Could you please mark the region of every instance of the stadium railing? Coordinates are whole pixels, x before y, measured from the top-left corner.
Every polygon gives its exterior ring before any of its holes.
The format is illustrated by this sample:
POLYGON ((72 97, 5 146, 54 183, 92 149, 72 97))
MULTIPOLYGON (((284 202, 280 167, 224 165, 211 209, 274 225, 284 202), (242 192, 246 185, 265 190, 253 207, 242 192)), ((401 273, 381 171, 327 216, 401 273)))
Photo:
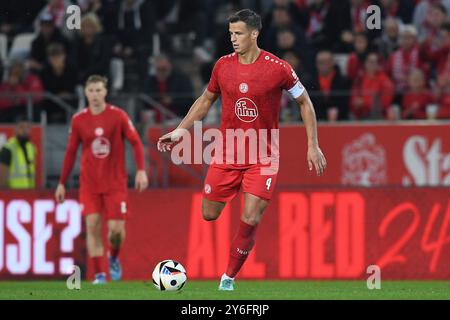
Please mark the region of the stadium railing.
MULTIPOLYGON (((45 112, 41 113, 39 122, 45 127, 45 132, 51 135, 47 141, 55 141, 51 143, 47 142, 44 145, 44 157, 47 153, 52 155, 52 161, 44 161, 46 176, 45 186, 53 186, 60 169, 50 170, 50 163, 62 163, 65 146, 65 139, 70 119, 75 112, 85 107, 86 103, 82 87, 79 87, 73 97, 75 107, 59 97, 48 92, 40 93, 20 93, 22 94, 4 92, 0 93, 0 98, 26 99, 26 115, 32 120, 35 104, 33 99, 40 98, 40 103, 47 101, 53 102, 57 108, 63 109, 66 123, 58 124, 49 124, 47 120, 48 116, 45 112), (54 139, 55 136, 61 136, 61 139, 54 139)), ((150 150, 156 150, 156 146, 148 142, 146 134, 148 127, 158 127, 161 136, 177 125, 181 119, 172 111, 147 94, 143 93, 130 93, 112 92, 108 97, 109 101, 122 107, 135 122, 146 148, 146 161, 152 165, 149 154, 150 150), (160 115, 159 123, 154 119, 155 111, 160 115)), ((165 154, 163 163, 161 168, 162 180, 158 181, 157 174, 153 169, 150 179, 152 187, 170 187, 169 175, 170 155, 165 154)), ((205 124, 217 126, 220 121, 220 106, 211 109, 212 116, 205 120, 205 124)), ((182 164, 179 168, 187 174, 197 180, 202 180, 204 172, 200 173, 190 166, 182 164)), ((376 104, 368 120, 376 121, 386 121, 381 118, 381 110, 378 98, 374 98, 376 104)), ((285 121, 282 114, 282 122, 294 124, 301 122, 299 114, 290 116, 290 121, 285 121)), ((350 96, 350 91, 334 91, 330 94, 337 96, 350 96)), ((288 100, 283 109, 290 103, 291 110, 297 110, 298 106, 288 100)), ((78 171, 76 167, 72 181, 75 187, 78 171)), ((309 95, 313 97, 321 92, 309 91, 309 95)), ((134 171, 130 165, 130 172, 134 171)))

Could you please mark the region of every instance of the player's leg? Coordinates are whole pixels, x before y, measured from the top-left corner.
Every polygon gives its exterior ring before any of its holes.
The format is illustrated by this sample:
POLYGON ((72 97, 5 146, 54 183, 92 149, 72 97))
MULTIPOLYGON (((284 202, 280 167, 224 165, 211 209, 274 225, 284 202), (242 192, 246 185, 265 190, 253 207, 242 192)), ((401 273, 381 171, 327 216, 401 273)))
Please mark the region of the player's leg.
POLYGON ((268 201, 249 193, 244 193, 244 208, 237 232, 231 244, 230 259, 226 273, 229 277, 234 278, 241 268, 248 256, 248 255, 253 247, 255 242, 256 229, 268 204, 268 201))
POLYGON ((257 166, 245 171, 242 182, 244 194, 244 207, 237 232, 231 243, 229 261, 226 272, 223 274, 219 288, 221 290, 234 290, 234 279, 242 267, 245 262, 255 243, 256 230, 264 212, 268 205, 272 195, 277 175, 276 171, 269 174, 265 171, 261 171, 259 167, 257 166))
POLYGON ((207 221, 213 221, 217 219, 220 215, 222 211, 226 204, 226 202, 208 200, 207 198, 203 197, 202 202, 202 211, 203 219, 207 221))
POLYGON ((237 232, 234 237, 231 244, 230 251, 229 260, 226 272, 222 276, 219 290, 234 290, 234 279, 242 267, 251 251, 255 243, 255 239, 257 227, 269 202, 249 193, 244 193, 244 208, 237 232))
POLYGON ((101 218, 99 213, 93 213, 86 215, 87 242, 87 246, 88 252, 90 257, 101 257, 104 253, 104 249, 101 237, 101 218))
POLYGON ((86 189, 80 188, 79 198, 83 209, 82 212, 85 217, 86 229, 86 239, 89 259, 94 270, 95 278, 93 282, 95 284, 101 284, 106 283, 106 275, 103 265, 104 249, 101 234, 101 216, 100 214, 103 210, 103 205, 102 198, 100 194, 93 193, 86 189))
POLYGON ((106 194, 104 198, 106 214, 108 221, 108 241, 109 245, 108 256, 110 277, 114 281, 119 281, 122 277, 122 269, 119 258, 120 251, 125 238, 125 221, 129 212, 127 200, 127 191, 118 191, 106 194))
POLYGON ((110 275, 112 280, 117 281, 121 279, 122 275, 122 269, 118 258, 121 246, 125 238, 125 220, 108 220, 108 239, 110 248, 109 251, 109 257, 110 275))
POLYGON ((231 200, 235 196, 239 189, 242 178, 242 171, 229 169, 223 166, 211 165, 206 176, 204 184, 202 204, 202 212, 203 218, 207 221, 215 221, 220 215, 227 202, 231 200))
POLYGON ((85 219, 86 223, 86 233, 87 231, 86 239, 89 258, 91 259, 94 270, 95 277, 94 284, 102 284, 106 282, 106 274, 103 267, 103 262, 104 250, 103 243, 101 237, 101 217, 99 213, 92 213, 86 215, 85 219))
POLYGON ((116 258, 118 257, 120 250, 122 244, 125 238, 125 221, 123 220, 109 220, 108 223, 108 238, 110 246, 110 251, 109 253, 111 257, 116 258))

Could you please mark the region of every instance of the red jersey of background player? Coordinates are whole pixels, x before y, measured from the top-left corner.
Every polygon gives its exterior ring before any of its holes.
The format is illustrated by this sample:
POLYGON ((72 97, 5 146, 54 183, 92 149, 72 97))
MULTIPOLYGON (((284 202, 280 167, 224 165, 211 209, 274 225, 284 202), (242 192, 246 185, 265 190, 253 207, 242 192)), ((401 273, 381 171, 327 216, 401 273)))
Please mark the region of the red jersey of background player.
MULTIPOLYGON (((257 59, 252 64, 243 64, 239 62, 238 55, 234 53, 221 57, 215 64, 208 87, 208 91, 222 95, 222 114, 221 129, 224 139, 226 135, 226 129, 240 129, 246 130, 251 128, 259 132, 259 129, 268 129, 268 155, 270 155, 270 129, 278 129, 281 96, 283 89, 288 90, 294 98, 300 96, 304 90, 295 72, 287 62, 262 49, 257 59)), ((279 157, 278 150, 272 150, 272 156, 279 157)), ((236 161, 237 152, 233 155, 236 161)), ((246 142, 247 154, 249 146, 246 142)), ((224 153, 224 162, 227 157, 224 153)))
POLYGON ((69 140, 63 166, 60 183, 64 184, 69 176, 75 160, 78 146, 81 142, 82 148, 80 171, 80 190, 96 193, 106 193, 112 191, 123 191, 127 189, 127 175, 125 165, 125 147, 124 138, 130 141, 133 148, 134 157, 138 170, 145 170, 143 147, 138 134, 129 118, 125 112, 119 108, 107 103, 105 110, 96 116, 87 108, 74 115, 72 119, 69 140))

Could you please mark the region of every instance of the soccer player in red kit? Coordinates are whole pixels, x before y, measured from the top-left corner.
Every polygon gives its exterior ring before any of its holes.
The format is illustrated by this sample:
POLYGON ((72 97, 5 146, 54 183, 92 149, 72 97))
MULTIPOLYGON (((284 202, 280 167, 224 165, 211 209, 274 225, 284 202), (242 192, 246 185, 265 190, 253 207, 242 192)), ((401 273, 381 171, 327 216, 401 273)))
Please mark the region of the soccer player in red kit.
MULTIPOLYGON (((310 170, 315 167, 317 174, 321 176, 326 166, 326 160, 318 144, 316 116, 311 100, 295 73, 289 64, 270 53, 257 47, 257 38, 262 27, 260 16, 247 8, 232 15, 229 19, 229 31, 234 53, 221 57, 215 64, 208 87, 191 107, 188 113, 175 130, 161 137, 158 142, 158 150, 163 151, 171 150, 171 148, 195 122, 204 118, 211 106, 220 94, 222 98, 222 112, 221 131, 225 133, 228 129, 255 131, 278 129, 281 96, 284 89, 289 91, 300 107, 302 117, 305 124, 308 140, 307 162, 310 170)), ((234 290, 234 279, 241 268, 254 244, 257 226, 271 198, 276 181, 278 166, 273 170, 264 172, 262 158, 252 164, 247 160, 242 164, 219 164, 216 159, 210 164, 205 181, 202 203, 202 212, 204 220, 211 221, 217 219, 227 202, 233 198, 242 186, 244 197, 244 207, 239 227, 231 245, 228 267, 220 280, 219 290, 234 290)), ((278 163, 279 153, 271 148, 272 144, 267 147, 271 153, 267 153, 273 162, 278 163)), ((243 152, 238 148, 226 148, 224 153, 235 152, 243 152)), ((236 153, 233 157, 226 153, 227 159, 236 159, 236 153)), ((249 153, 248 147, 244 152, 249 153)))
POLYGON ((78 146, 82 144, 79 197, 86 223, 88 254, 93 263, 95 276, 94 284, 106 284, 106 274, 103 269, 103 263, 104 249, 101 237, 101 213, 108 219, 109 260, 109 268, 111 280, 121 280, 122 270, 118 257, 119 251, 125 236, 125 220, 128 214, 127 191, 127 175, 125 167, 125 138, 130 142, 133 148, 133 154, 138 169, 135 178, 135 188, 142 192, 149 185, 145 169, 143 145, 136 130, 125 112, 118 107, 108 104, 105 100, 107 93, 107 79, 98 75, 91 75, 86 82, 85 93, 88 100, 89 106, 72 117, 69 139, 59 183, 56 190, 55 197, 58 202, 64 201, 65 193, 65 184, 75 162, 78 146))

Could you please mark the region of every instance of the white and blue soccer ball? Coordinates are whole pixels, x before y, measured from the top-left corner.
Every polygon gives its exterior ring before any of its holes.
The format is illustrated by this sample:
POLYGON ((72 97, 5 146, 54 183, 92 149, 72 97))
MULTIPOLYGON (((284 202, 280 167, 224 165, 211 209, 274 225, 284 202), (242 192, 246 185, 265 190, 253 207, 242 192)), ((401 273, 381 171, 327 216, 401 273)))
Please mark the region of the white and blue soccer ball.
POLYGON ((184 286, 187 280, 186 271, 184 267, 178 262, 174 260, 169 260, 160 261, 155 267, 152 274, 152 278, 153 284, 158 290, 164 291, 174 291, 181 290, 184 286))

